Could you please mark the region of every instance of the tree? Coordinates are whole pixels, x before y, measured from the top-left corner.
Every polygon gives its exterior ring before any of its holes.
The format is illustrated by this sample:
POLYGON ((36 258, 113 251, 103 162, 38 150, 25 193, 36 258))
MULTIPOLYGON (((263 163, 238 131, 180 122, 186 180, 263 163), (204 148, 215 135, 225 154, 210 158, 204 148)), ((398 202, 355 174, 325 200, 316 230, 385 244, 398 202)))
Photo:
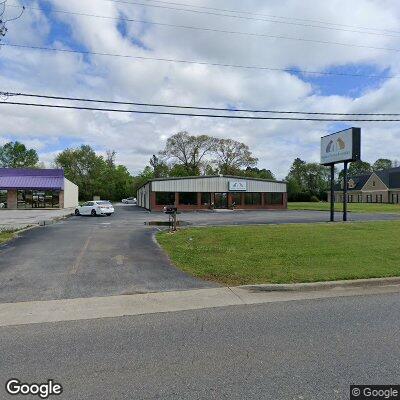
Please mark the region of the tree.
POLYGON ((32 149, 27 149, 25 145, 17 141, 13 142, 10 142, 0 147, 0 167, 11 168, 21 168, 25 167, 30 168, 36 168, 39 160, 36 150, 32 149))
POLYGON ((153 169, 154 174, 154 178, 158 178, 167 177, 169 176, 169 168, 167 164, 161 159, 155 155, 153 155, 150 160, 149 162, 151 166, 153 169))
POLYGON ((178 163, 182 164, 188 175, 199 175, 201 168, 204 164, 205 158, 215 147, 215 139, 207 135, 193 136, 184 131, 172 136, 168 139, 164 150, 159 154, 178 163))
POLYGON ((115 151, 108 150, 105 159, 101 155, 97 155, 93 149, 87 145, 82 145, 81 147, 73 149, 67 149, 57 155, 55 162, 56 166, 64 169, 65 177, 78 185, 81 200, 91 200, 95 195, 108 200, 119 200, 122 198, 131 196, 133 192, 133 180, 128 170, 123 165, 116 165, 115 159, 116 155, 115 151))
POLYGON ((104 181, 100 180, 105 168, 105 163, 103 158, 97 155, 91 147, 87 145, 83 145, 79 148, 73 149, 67 149, 58 154, 55 160, 55 166, 65 169, 64 170, 65 177, 78 185, 81 199, 86 200, 92 199, 94 195, 100 195, 100 191, 104 181))
POLYGON ((393 163, 392 160, 388 159, 381 159, 383 158, 376 160, 372 167, 373 171, 379 171, 389 169, 393 167, 393 163))
POLYGON ((146 166, 143 171, 141 171, 138 175, 133 178, 133 191, 136 195, 137 190, 148 181, 154 178, 154 173, 151 167, 150 166, 146 166))
POLYGON ((265 169, 260 169, 256 167, 247 167, 242 173, 244 176, 249 177, 264 179, 276 180, 275 176, 274 175, 271 171, 264 168, 265 169))
MULTIPOLYGON (((351 162, 349 167, 348 170, 348 176, 355 176, 364 175, 372 172, 372 167, 370 163, 359 160, 361 161, 351 162)), ((343 180, 343 177, 344 171, 342 170, 339 174, 339 178, 343 180)))
POLYGON ((288 183, 288 196, 291 201, 309 201, 313 196, 322 199, 326 199, 326 193, 329 187, 329 180, 330 174, 329 169, 317 163, 308 163, 298 158, 296 158, 293 163, 286 179, 288 183))
POLYGON ((252 156, 252 154, 248 146, 243 143, 230 139, 216 139, 215 144, 214 151, 217 157, 215 161, 221 174, 229 174, 233 175, 238 174, 243 167, 251 167, 257 164, 258 159, 252 156))

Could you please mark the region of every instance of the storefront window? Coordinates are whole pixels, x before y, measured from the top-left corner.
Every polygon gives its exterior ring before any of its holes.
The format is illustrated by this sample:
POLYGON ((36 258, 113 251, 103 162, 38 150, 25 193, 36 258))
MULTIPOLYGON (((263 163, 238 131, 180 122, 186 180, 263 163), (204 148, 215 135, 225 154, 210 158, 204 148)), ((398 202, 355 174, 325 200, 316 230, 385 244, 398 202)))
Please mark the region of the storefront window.
POLYGON ((0 208, 7 208, 7 190, 0 190, 0 208))
POLYGON ((182 205, 197 205, 197 193, 195 192, 181 192, 183 193, 179 193, 179 204, 182 205))
POLYGON ((175 193, 173 192, 156 192, 156 204, 159 205, 174 205, 175 201, 175 193))
POLYGON ((269 204, 283 204, 283 193, 266 193, 266 203, 269 204))
POLYGON ((242 195, 241 193, 237 193, 233 192, 234 193, 231 193, 232 204, 233 204, 237 205, 235 206, 242 205, 242 195))
POLYGON ((21 209, 30 208, 59 208, 59 191, 46 191, 24 190, 18 190, 17 195, 17 208, 23 208, 21 209))
POLYGON ((245 205, 261 205, 261 193, 245 193, 245 205))
POLYGON ((211 193, 201 193, 201 204, 207 206, 209 206, 211 203, 211 193))

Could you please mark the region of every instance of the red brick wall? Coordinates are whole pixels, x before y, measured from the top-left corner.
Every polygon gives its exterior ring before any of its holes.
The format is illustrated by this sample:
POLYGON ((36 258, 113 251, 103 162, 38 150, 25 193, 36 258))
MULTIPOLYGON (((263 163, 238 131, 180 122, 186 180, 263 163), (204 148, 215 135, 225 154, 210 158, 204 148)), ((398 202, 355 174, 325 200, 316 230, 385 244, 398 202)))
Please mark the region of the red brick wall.
MULTIPOLYGON (((283 193, 283 204, 268 204, 267 205, 264 192, 262 195, 262 205, 244 205, 244 193, 241 193, 241 201, 242 205, 237 205, 236 209, 250 210, 271 209, 287 209, 287 193, 283 193)), ((206 205, 201 205, 201 192, 198 192, 197 195, 198 205, 179 205, 179 194, 177 191, 175 194, 175 201, 174 205, 181 211, 206 210, 210 209, 210 207, 206 205)), ((165 205, 157 205, 155 199, 156 199, 155 192, 150 192, 150 207, 151 211, 162 211, 165 205)), ((232 194, 228 192, 228 208, 232 208, 232 194)), ((214 195, 215 194, 211 193, 211 202, 214 202, 214 195)))

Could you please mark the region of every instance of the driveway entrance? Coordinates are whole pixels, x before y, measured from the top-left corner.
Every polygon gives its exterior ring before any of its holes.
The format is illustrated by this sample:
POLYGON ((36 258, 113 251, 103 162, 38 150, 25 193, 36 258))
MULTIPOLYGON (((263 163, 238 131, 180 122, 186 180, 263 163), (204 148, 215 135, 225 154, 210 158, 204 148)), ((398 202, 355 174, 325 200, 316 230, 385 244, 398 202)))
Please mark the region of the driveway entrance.
POLYGON ((22 233, 21 237, 0 248, 0 302, 13 302, 116 295, 211 287, 216 285, 191 277, 173 266, 166 255, 153 240, 153 234, 156 228, 145 226, 144 221, 149 217, 148 213, 134 206, 116 206, 114 215, 110 217, 75 216, 61 222, 42 228, 36 228, 22 233))

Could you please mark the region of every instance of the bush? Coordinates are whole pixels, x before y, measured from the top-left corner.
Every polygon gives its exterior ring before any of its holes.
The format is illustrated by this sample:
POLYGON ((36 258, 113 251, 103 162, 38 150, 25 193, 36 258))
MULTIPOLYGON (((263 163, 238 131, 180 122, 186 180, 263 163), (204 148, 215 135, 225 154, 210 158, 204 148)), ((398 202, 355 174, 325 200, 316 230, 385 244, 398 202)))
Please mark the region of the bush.
POLYGON ((313 195, 312 197, 311 195, 310 202, 319 202, 320 201, 317 196, 313 195))
POLYGON ((310 202, 312 197, 310 193, 304 192, 298 192, 296 193, 289 193, 288 196, 288 201, 293 202, 310 202))

